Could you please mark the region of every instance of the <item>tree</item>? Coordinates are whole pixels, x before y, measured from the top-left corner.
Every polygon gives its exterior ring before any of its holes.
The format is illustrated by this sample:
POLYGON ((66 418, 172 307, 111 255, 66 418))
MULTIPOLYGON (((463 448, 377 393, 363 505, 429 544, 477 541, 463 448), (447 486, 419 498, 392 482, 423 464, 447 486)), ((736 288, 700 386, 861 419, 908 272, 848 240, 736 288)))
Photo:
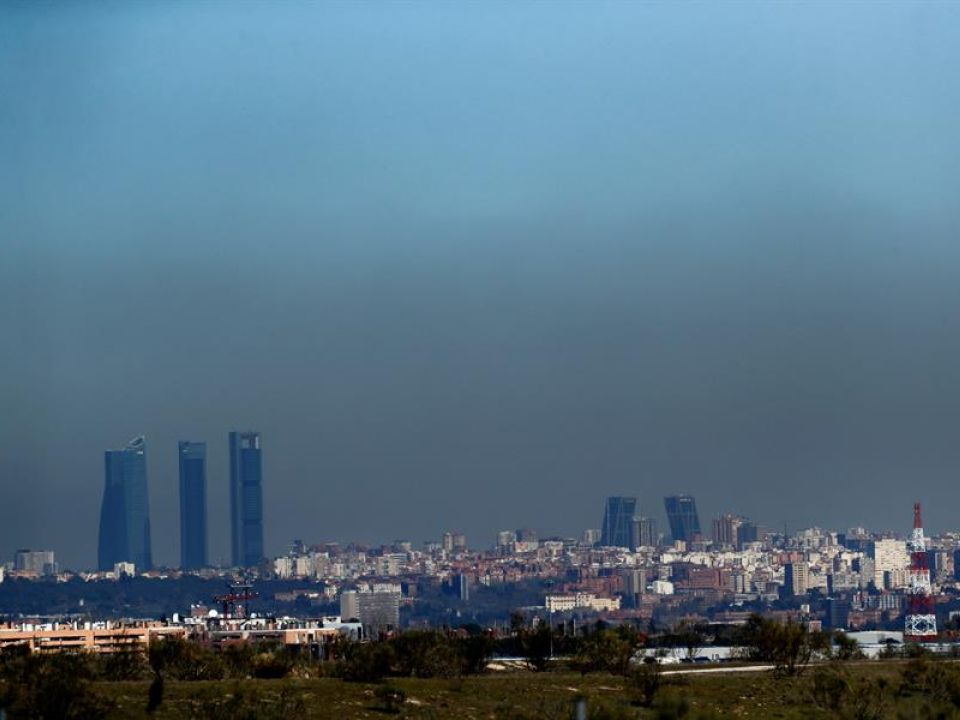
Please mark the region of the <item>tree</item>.
POLYGON ((628 675, 633 659, 642 645, 641 636, 634 627, 623 625, 613 629, 597 630, 583 637, 577 644, 574 666, 584 674, 591 672, 608 672, 619 675, 628 675))
POLYGON ((358 682, 372 682, 377 681, 391 674, 395 660, 395 654, 392 646, 386 642, 376 642, 364 643, 347 641, 340 648, 340 653, 336 665, 337 672, 344 680, 358 682))
POLYGON ((433 677, 448 677, 461 674, 461 656, 456 645, 445 635, 436 631, 422 630, 409 630, 388 641, 394 650, 398 675, 426 678, 433 677))
POLYGON ((476 634, 460 640, 459 642, 462 659, 462 670, 464 674, 481 674, 485 672, 494 650, 494 640, 487 634, 476 634))
POLYGON ((855 659, 862 659, 864 655, 857 640, 841 631, 835 631, 832 635, 833 646, 832 655, 836 660, 843 661, 847 661, 855 659))
POLYGON ((684 620, 680 623, 675 632, 679 645, 685 649, 687 658, 693 660, 706 643, 706 625, 702 623, 695 623, 684 620))
POLYGON ((537 628, 530 630, 524 630, 520 632, 518 637, 521 651, 524 657, 532 668, 538 672, 546 670, 550 662, 553 637, 553 630, 547 623, 541 623, 537 628))
POLYGON ((661 666, 659 662, 642 663, 632 670, 630 677, 630 688, 636 703, 644 707, 650 707, 660 689, 662 683, 661 666))
POLYGON ((43 718, 47 720, 98 720, 105 717, 113 705, 95 691, 92 684, 94 674, 89 658, 81 654, 60 653, 51 655, 30 654, 17 656, 3 663, 3 684, 0 693, 0 708, 4 708, 10 720, 17 720, 29 718, 43 718))
POLYGON ((810 633, 806 626, 792 621, 784 624, 753 614, 741 631, 739 640, 746 657, 751 660, 773 663, 777 672, 789 675, 797 675, 803 672, 815 653, 829 653, 829 638, 821 632, 810 633))
POLYGON ((225 676, 225 667, 223 661, 216 653, 195 643, 179 638, 168 638, 153 642, 150 646, 148 654, 149 664, 156 674, 162 674, 171 679, 188 681, 211 680, 219 680, 225 676))

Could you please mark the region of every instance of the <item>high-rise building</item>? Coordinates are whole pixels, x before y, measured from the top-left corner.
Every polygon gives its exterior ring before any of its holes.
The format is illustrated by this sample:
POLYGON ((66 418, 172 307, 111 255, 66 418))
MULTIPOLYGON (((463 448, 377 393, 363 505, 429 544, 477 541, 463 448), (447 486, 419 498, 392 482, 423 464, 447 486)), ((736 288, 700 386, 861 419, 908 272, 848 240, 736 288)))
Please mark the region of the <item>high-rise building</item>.
POLYGON ((630 545, 631 549, 635 550, 639 547, 657 547, 659 543, 659 537, 656 518, 646 517, 634 517, 631 521, 631 540, 630 545))
POLYGON ((206 567, 208 563, 206 468, 206 442, 182 441, 178 443, 180 507, 180 565, 182 569, 194 569, 206 567))
POLYGON ((258 565, 264 558, 263 508, 262 489, 262 458, 260 433, 255 432, 231 432, 229 436, 230 472, 231 547, 233 566, 248 567, 258 565))
POLYGON ((784 593, 789 596, 802 595, 807 593, 809 585, 809 570, 806 563, 789 563, 784 566, 784 593))
POLYGON ((631 547, 631 523, 636 511, 637 499, 634 497, 615 496, 607 498, 601 526, 601 545, 607 547, 631 547))
POLYGON ((694 541, 702 538, 702 534, 694 498, 689 495, 677 495, 665 497, 665 508, 673 540, 679 540, 687 542, 694 541))
POLYGON ((46 576, 56 574, 58 570, 54 551, 39 551, 24 549, 18 549, 15 554, 14 565, 14 570, 20 572, 34 573, 40 576, 46 576))
POLYGON ((728 513, 718 517, 713 520, 713 526, 712 539, 714 544, 721 547, 738 547, 739 533, 739 529, 743 522, 743 518, 728 513))
POLYGON ((515 532, 516 541, 524 543, 537 543, 539 540, 539 535, 536 530, 529 528, 520 528, 515 532))
POLYGON ((146 462, 144 436, 132 440, 123 449, 105 451, 105 485, 101 509, 98 550, 98 568, 102 571, 112 571, 117 563, 124 562, 133 563, 137 570, 152 569, 152 559, 146 462))
POLYGON ((910 561, 906 541, 890 538, 871 540, 868 551, 868 557, 874 561, 874 572, 873 579, 875 587, 879 589, 901 587, 906 583, 910 561))
POLYGON ((760 536, 760 532, 756 523, 749 521, 743 521, 738 528, 737 535, 737 546, 741 551, 746 544, 758 542, 760 536))

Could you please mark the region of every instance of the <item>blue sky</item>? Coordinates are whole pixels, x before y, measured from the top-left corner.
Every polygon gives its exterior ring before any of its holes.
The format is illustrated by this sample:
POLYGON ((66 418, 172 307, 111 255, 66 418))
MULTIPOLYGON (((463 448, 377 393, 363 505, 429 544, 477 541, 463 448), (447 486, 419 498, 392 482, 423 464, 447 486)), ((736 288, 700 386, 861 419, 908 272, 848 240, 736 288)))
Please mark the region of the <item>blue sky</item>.
POLYGON ((454 527, 485 544, 497 529, 528 525, 569 535, 598 524, 604 494, 637 494, 644 510, 660 515, 664 493, 694 491, 704 516, 736 510, 768 524, 907 527, 914 496, 927 502, 930 525, 954 527, 958 385, 958 83, 960 7, 946 3, 139 3, 4 4, 0 10, 0 384, 0 483, 10 509, 0 526, 0 556, 22 546, 54 548, 75 567, 93 564, 105 450, 143 431, 148 436, 155 554, 162 563, 178 558, 175 444, 180 438, 210 442, 211 554, 226 556, 226 432, 250 427, 264 433, 268 550, 280 553, 292 539, 422 540, 454 527))

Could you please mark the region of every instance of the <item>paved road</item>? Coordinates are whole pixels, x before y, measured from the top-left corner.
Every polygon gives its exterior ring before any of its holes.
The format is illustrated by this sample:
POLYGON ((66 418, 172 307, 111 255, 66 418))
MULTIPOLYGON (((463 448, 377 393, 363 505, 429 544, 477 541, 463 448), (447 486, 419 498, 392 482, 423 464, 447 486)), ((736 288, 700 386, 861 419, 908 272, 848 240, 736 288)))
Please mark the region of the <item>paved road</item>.
POLYGON ((758 672, 772 670, 775 666, 767 664, 767 665, 734 666, 726 667, 690 668, 662 671, 662 676, 675 675, 692 674, 725 673, 758 672))

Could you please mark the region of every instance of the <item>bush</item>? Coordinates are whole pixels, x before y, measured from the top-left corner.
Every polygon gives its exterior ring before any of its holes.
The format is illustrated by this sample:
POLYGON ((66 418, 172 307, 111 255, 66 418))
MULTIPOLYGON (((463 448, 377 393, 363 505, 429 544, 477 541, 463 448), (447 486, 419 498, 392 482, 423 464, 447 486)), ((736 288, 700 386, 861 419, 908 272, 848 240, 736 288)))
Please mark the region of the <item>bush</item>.
POLYGON ((846 661, 865 658, 864 654, 861 650, 858 641, 844 632, 836 631, 831 635, 833 643, 832 655, 835 660, 846 661))
POLYGON ((843 669, 836 666, 829 666, 816 669, 811 678, 809 693, 813 704, 819 708, 832 713, 836 716, 842 709, 850 693, 851 689, 849 676, 843 669))
POLYGON ((640 664, 633 670, 629 677, 629 688, 635 703, 645 707, 651 706, 662 684, 661 666, 658 662, 640 664))
POLYGON ((336 665, 337 674, 345 680, 357 682, 373 682, 378 681, 391 674, 395 660, 393 648, 387 642, 376 642, 368 643, 350 642, 342 645, 340 649, 340 656, 336 665))
POLYGON ((286 677, 293 668, 293 659, 285 648, 279 648, 272 651, 265 651, 257 653, 252 657, 252 676, 259 679, 278 679, 286 677))
POLYGON ((518 636, 521 653, 532 669, 538 672, 545 671, 550 663, 553 637, 553 630, 548 624, 542 624, 532 630, 520 630, 518 636))
POLYGON ((591 672, 608 672, 620 675, 628 675, 631 669, 632 661, 641 646, 640 636, 635 630, 627 626, 621 626, 614 630, 606 629, 598 630, 587 635, 579 641, 573 663, 574 667, 584 674, 591 672))
POLYGON ((461 666, 463 674, 481 674, 486 672, 488 664, 493 654, 494 648, 494 641, 489 635, 476 634, 459 640, 460 651, 462 658, 461 666))
POLYGON ((406 700, 406 693, 401 689, 392 685, 382 685, 375 690, 375 696, 380 702, 382 711, 389 713, 399 713, 402 706, 406 700))
POLYGON ((179 638, 165 638, 151 644, 148 655, 149 664, 156 674, 161 674, 170 679, 187 681, 218 680, 225 676, 225 665, 220 656, 211 650, 179 638))
POLYGON ((396 671, 398 675, 424 678, 439 677, 449 677, 457 675, 461 672, 461 656, 458 646, 449 638, 441 633, 434 631, 413 630, 404 633, 388 641, 394 651, 396 662, 396 671))
POLYGON ((821 633, 810 633, 804 625, 791 622, 783 624, 753 614, 739 633, 739 643, 747 659, 773 663, 777 672, 789 675, 799 675, 817 652, 826 656, 830 650, 829 637, 821 633))
POLYGON ((924 696, 938 703, 948 704, 954 707, 960 707, 960 671, 953 664, 940 661, 929 660, 924 654, 912 659, 906 664, 901 673, 901 685, 899 691, 901 695, 916 694, 924 696))
POLYGON ((285 720, 292 718, 304 717, 306 706, 301 697, 288 688, 283 688, 278 692, 259 692, 243 688, 238 684, 233 687, 231 694, 227 694, 220 690, 215 690, 206 697, 192 702, 192 711, 189 716, 197 720, 285 720))
POLYGON ((112 682, 142 680, 149 676, 151 670, 145 653, 139 649, 130 649, 101 655, 96 657, 96 671, 99 679, 112 682))
POLYGON ((4 659, 3 666, 4 681, 0 690, 0 708, 6 709, 7 717, 11 720, 31 718, 43 718, 47 720, 98 720, 105 717, 113 705, 95 691, 92 684, 94 674, 90 657, 81 654, 63 653, 47 655, 14 653, 4 659))

